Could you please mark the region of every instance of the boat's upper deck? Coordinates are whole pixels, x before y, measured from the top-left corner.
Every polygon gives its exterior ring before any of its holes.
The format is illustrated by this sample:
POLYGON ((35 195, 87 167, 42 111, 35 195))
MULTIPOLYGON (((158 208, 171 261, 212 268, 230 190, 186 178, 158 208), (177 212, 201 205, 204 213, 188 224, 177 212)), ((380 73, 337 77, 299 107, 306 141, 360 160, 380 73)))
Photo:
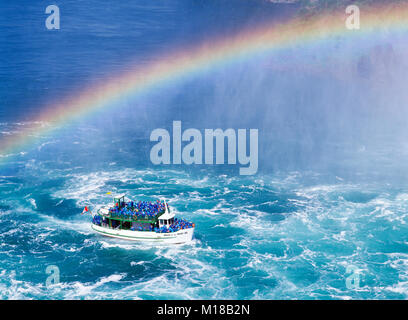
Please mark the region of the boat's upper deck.
POLYGON ((166 211, 166 202, 158 200, 154 202, 148 201, 137 201, 139 202, 130 201, 126 202, 123 195, 120 197, 115 197, 113 206, 106 208, 102 208, 97 212, 112 219, 126 221, 135 221, 140 222, 153 223, 157 222, 158 218, 163 215, 166 211))

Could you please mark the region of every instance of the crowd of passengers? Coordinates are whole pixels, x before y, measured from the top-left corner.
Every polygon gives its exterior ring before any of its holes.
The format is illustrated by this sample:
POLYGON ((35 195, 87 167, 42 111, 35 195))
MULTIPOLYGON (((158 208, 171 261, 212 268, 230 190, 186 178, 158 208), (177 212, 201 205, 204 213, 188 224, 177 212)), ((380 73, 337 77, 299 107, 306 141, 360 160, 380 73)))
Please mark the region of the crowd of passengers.
POLYGON ((153 218, 160 213, 164 212, 166 204, 162 201, 158 200, 155 202, 145 201, 133 202, 133 201, 126 203, 124 202, 119 205, 117 202, 114 207, 110 209, 110 214, 114 216, 121 216, 125 218, 137 218, 146 219, 153 218))
POLYGON ((163 233, 174 232, 178 231, 182 229, 186 229, 190 228, 195 227, 194 223, 181 219, 175 218, 173 222, 169 227, 163 226, 160 228, 154 228, 154 231, 159 233, 163 233))
POLYGON ((191 228, 195 226, 194 224, 190 222, 183 219, 181 219, 175 218, 173 222, 173 223, 168 226, 163 225, 161 228, 157 227, 152 224, 138 224, 131 227, 130 229, 136 231, 153 231, 159 233, 167 233, 179 231, 179 230, 191 228))
MULTIPOLYGON (((134 231, 153 231, 159 233, 167 233, 176 232, 180 230, 195 227, 194 223, 181 219, 175 218, 172 224, 168 226, 163 225, 161 228, 158 227, 153 224, 140 223, 140 224, 132 226, 130 229, 134 231)), ((98 215, 95 215, 92 220, 93 224, 99 225, 108 226, 107 220, 98 215)), ((112 228, 115 228, 121 224, 115 220, 111 220, 112 228)))

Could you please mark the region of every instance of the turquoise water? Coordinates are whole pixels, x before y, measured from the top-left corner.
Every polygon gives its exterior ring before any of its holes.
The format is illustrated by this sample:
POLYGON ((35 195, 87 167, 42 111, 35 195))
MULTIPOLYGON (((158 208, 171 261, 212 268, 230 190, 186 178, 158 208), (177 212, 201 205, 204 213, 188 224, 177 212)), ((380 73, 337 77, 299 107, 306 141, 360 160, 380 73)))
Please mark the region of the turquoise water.
POLYGON ((2 176, 0 182, 2 196, 0 221, 1 255, 1 298, 148 299, 292 299, 406 298, 408 191, 406 187, 385 187, 381 184, 347 182, 338 177, 324 176, 316 173, 262 174, 246 178, 197 170, 192 173, 170 169, 142 169, 120 168, 114 164, 103 170, 90 171, 61 164, 61 168, 51 169, 49 165, 30 161, 18 176, 2 176), (126 192, 131 199, 153 199, 158 195, 166 197, 177 215, 196 222, 195 239, 190 244, 167 247, 140 244, 104 237, 93 233, 90 227, 90 217, 80 213, 85 205, 95 206, 111 202, 106 190, 114 192, 126 192), (359 269, 359 288, 347 289, 346 280, 351 274, 347 269, 350 265, 359 269), (46 280, 49 276, 45 269, 50 265, 59 267, 60 283, 47 287, 46 280))
POLYGON ((0 182, 3 197, 0 217, 1 257, 1 298, 148 299, 292 299, 406 298, 407 264, 407 210, 408 190, 404 188, 385 188, 381 185, 348 183, 338 177, 331 183, 320 183, 328 178, 316 174, 295 172, 283 175, 260 175, 248 178, 209 174, 205 171, 190 173, 177 170, 127 169, 112 168, 90 172, 79 169, 51 170, 33 162, 28 167, 23 176, 2 176, 0 182), (107 190, 127 193, 130 198, 151 199, 158 195, 165 196, 178 215, 194 221, 197 226, 194 240, 190 244, 167 247, 134 243, 95 235, 90 228, 90 217, 80 214, 82 207, 91 204, 104 204, 110 201, 107 190), (46 287, 46 268, 51 265, 59 267, 60 283, 46 287), (359 269, 359 288, 348 289, 345 282, 351 274, 347 269, 351 265, 359 269))
MULTIPOLYGON (((0 299, 408 299, 408 148, 406 75, 408 71, 407 32, 385 30, 374 35, 348 34, 305 46, 294 46, 207 71, 145 93, 120 99, 104 111, 87 116, 49 133, 29 132, 37 137, 35 142, 1 155, 0 178, 0 299), (172 121, 181 120, 183 129, 259 129, 259 170, 254 176, 239 176, 239 165, 152 165, 149 156, 152 145, 148 136, 156 127, 171 130, 172 121), (103 237, 92 232, 89 215, 80 215, 85 204, 94 209, 111 201, 106 192, 123 193, 134 200, 152 200, 164 196, 177 215, 196 223, 193 243, 168 247, 141 244, 103 237), (55 270, 59 271, 59 281, 49 281, 55 270)), ((44 28, 45 5, 27 1, 20 4, 1 3, 0 74, 0 138, 5 139, 36 125, 32 120, 45 106, 71 95, 136 63, 145 64, 166 52, 207 41, 267 21, 280 22, 299 14, 300 4, 287 5, 261 1, 210 1, 165 0, 124 3, 101 7, 96 1, 56 3, 61 9, 61 30, 50 32, 44 28)), ((54 123, 41 122, 46 128, 54 123)))

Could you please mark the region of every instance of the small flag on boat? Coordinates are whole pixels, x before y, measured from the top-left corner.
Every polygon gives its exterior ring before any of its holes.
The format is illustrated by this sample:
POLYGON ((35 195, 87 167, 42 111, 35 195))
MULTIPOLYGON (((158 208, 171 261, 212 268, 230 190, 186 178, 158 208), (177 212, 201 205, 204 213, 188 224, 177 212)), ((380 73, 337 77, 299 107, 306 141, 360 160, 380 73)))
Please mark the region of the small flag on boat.
POLYGON ((89 211, 88 207, 86 205, 82 213, 83 214, 89 211))

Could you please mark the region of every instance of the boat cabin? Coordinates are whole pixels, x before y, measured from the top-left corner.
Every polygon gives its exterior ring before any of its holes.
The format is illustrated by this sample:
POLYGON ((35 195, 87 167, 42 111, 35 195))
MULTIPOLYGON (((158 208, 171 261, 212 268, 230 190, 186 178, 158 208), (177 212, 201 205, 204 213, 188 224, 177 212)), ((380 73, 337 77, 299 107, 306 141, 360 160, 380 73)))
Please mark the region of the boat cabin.
POLYGON ((119 208, 123 207, 125 203, 125 195, 118 195, 114 197, 113 200, 116 206, 119 208))
POLYGON ((157 220, 159 221, 159 227, 165 226, 167 227, 173 224, 174 222, 174 216, 173 218, 167 219, 161 219, 157 220))
POLYGON ((174 223, 174 220, 175 214, 170 212, 170 210, 167 203, 166 202, 165 213, 160 216, 158 220, 159 224, 159 228, 163 227, 164 226, 168 227, 174 223))

